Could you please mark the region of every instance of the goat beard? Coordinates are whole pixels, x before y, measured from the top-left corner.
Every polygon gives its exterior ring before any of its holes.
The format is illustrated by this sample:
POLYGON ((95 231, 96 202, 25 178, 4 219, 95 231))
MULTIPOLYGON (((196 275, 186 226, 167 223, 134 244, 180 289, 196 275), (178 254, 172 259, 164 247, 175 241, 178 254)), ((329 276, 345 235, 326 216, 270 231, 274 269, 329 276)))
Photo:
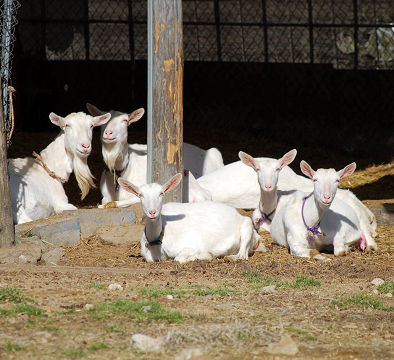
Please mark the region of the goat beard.
POLYGON ((90 188, 95 188, 96 186, 94 183, 94 178, 88 166, 87 161, 87 157, 83 158, 77 156, 73 156, 73 170, 79 187, 81 191, 81 201, 85 198, 89 192, 90 188))
POLYGON ((102 151, 103 158, 105 163, 110 171, 114 171, 115 169, 116 162, 118 158, 121 153, 124 146, 121 142, 117 142, 113 144, 103 144, 102 151))

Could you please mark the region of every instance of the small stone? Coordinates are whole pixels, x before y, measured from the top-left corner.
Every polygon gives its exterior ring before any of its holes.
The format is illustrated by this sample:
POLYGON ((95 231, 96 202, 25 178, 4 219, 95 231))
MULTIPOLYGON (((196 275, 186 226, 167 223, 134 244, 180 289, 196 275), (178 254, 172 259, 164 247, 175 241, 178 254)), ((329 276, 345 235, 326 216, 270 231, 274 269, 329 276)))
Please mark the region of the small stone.
POLYGON ((327 262, 331 261, 331 259, 327 257, 320 254, 316 254, 318 255, 313 256, 313 259, 325 262, 327 262))
POLYGON ((379 278, 375 278, 371 281, 371 285, 372 284, 376 286, 379 286, 383 284, 385 281, 383 279, 379 278))
POLYGON ((21 254, 18 259, 20 263, 22 263, 26 264, 28 261, 27 257, 23 254, 21 254))
POLYGON ((142 334, 134 334, 131 339, 131 345, 141 351, 148 352, 157 352, 161 351, 164 345, 164 340, 160 338, 153 338, 149 336, 142 334))
POLYGON ((284 334, 278 343, 272 343, 268 345, 267 350, 268 353, 276 355, 276 354, 294 356, 298 353, 298 348, 296 344, 288 334, 284 334))
POLYGON ((361 314, 349 314, 345 317, 350 318, 355 318, 362 319, 363 317, 363 315, 361 314))
POLYGON ((145 313, 149 312, 151 310, 151 306, 149 305, 147 306, 143 306, 143 308, 142 308, 145 313))
POLYGON ((84 308, 87 310, 91 309, 91 307, 92 309, 94 305, 89 303, 87 304, 85 304, 84 308))
POLYGON ((46 264, 56 265, 60 263, 65 260, 66 257, 64 249, 60 247, 57 247, 47 252, 44 252, 41 260, 45 261, 46 264))
POLYGON ((113 283, 109 285, 108 288, 109 290, 114 291, 118 290, 121 291, 123 290, 123 287, 118 283, 113 283))
POLYGON ((173 295, 168 294, 167 296, 166 294, 166 298, 169 300, 172 300, 174 298, 173 295))
POLYGON ((266 286, 261 289, 263 293, 271 293, 275 292, 276 286, 277 285, 269 285, 271 286, 266 286))
POLYGON ((387 293, 383 296, 390 298, 394 297, 393 296, 392 293, 387 293))
POLYGON ((202 350, 198 348, 194 349, 183 349, 175 358, 175 360, 202 360, 204 359, 202 350))
POLYGON ((378 295, 379 293, 380 292, 376 289, 374 289, 372 290, 373 294, 378 295))

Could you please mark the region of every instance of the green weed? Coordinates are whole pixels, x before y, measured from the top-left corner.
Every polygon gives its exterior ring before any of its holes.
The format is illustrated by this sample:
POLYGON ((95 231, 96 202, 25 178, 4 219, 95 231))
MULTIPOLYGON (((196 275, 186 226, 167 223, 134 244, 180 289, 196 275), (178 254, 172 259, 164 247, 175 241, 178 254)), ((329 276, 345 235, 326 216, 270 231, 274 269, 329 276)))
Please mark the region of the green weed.
POLYGON ((10 352, 14 352, 22 350, 22 347, 20 345, 13 343, 7 343, 4 347, 6 351, 10 352))
POLYGON ((81 358, 86 356, 82 349, 67 349, 63 351, 63 354, 73 359, 81 358))
POLYGON ((108 349, 109 347, 106 343, 102 342, 98 342, 91 344, 88 349, 91 351, 96 351, 104 349, 108 349))
POLYGON ((181 321, 183 318, 182 314, 178 312, 173 312, 163 308, 160 304, 150 301, 144 301, 134 302, 126 300, 117 300, 119 301, 105 302, 97 305, 87 311, 92 313, 94 318, 98 320, 104 320, 113 316, 113 314, 118 314, 126 316, 136 321, 149 322, 153 320, 165 320, 172 323, 181 321))
POLYGON ((263 276, 258 273, 254 271, 247 271, 242 274, 250 284, 251 282, 255 287, 259 288, 267 286, 274 285, 278 288, 289 288, 302 289, 307 288, 313 286, 320 286, 321 282, 317 280, 307 276, 301 275, 297 276, 294 280, 290 281, 286 281, 276 280, 271 277, 267 276, 263 276))
POLYGON ((162 288, 150 286, 149 286, 142 288, 139 290, 140 294, 156 298, 162 297, 167 295, 171 295, 181 297, 186 295, 186 291, 182 290, 178 290, 171 288, 162 288))
POLYGON ((375 297, 368 294, 363 293, 359 293, 350 297, 342 297, 332 302, 334 306, 335 305, 339 307, 359 306, 377 309, 386 309, 386 307, 380 300, 375 297))
POLYGON ((97 282, 94 282, 90 283, 88 287, 91 288, 102 289, 106 286, 104 284, 97 282))
POLYGON ((385 282, 377 287, 377 290, 381 293, 385 294, 388 293, 392 293, 390 294, 394 295, 394 281, 385 281, 385 282))
POLYGON ((300 338, 313 341, 316 341, 316 337, 301 329, 290 327, 286 328, 286 330, 287 332, 300 338))
POLYGON ((5 288, 0 288, 0 302, 5 302, 20 303, 26 301, 27 299, 19 290, 14 288, 4 287, 5 288))

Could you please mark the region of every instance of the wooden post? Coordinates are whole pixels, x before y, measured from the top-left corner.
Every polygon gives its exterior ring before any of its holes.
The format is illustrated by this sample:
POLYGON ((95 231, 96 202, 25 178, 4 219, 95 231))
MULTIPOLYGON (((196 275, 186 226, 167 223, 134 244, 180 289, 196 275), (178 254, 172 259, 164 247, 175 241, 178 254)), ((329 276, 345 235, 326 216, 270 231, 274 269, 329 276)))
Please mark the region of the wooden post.
POLYGON ((3 114, 2 97, 0 91, 0 247, 9 246, 14 244, 14 228, 10 195, 8 178, 7 157, 7 143, 4 118, 3 114))
MULTIPOLYGON (((148 175, 147 182, 157 182, 162 184, 178 172, 183 172, 183 46, 182 23, 182 0, 148 0, 148 175)), ((166 196, 166 201, 173 201, 182 202, 182 183, 175 190, 166 196)))

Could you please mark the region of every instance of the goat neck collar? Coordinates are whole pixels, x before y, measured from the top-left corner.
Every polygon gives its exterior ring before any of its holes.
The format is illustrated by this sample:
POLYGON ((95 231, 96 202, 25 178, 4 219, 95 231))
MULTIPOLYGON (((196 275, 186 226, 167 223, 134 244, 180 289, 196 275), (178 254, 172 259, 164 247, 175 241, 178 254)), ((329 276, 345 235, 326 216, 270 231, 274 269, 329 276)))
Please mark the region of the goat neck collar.
POLYGON ((270 223, 272 222, 272 219, 270 217, 276 210, 276 208, 275 208, 268 214, 267 214, 261 210, 261 209, 260 205, 259 208, 261 216, 256 222, 257 229, 263 221, 266 220, 270 223))
POLYGON ((154 240, 150 241, 147 238, 146 232, 146 228, 144 229, 145 237, 145 245, 147 249, 148 247, 149 246, 160 245, 162 244, 162 240, 164 236, 164 227, 163 227, 159 235, 159 237, 154 240))
POLYGON ((319 231, 320 224, 320 220, 318 223, 318 224, 312 227, 309 227, 306 223, 304 216, 304 208, 306 200, 313 195, 313 191, 312 193, 305 197, 304 198, 303 200, 301 213, 303 222, 307 230, 308 231, 312 234, 308 236, 308 240, 311 242, 313 242, 314 238, 315 235, 319 235, 323 234, 319 231))
POLYGON ((119 177, 121 177, 124 171, 127 169, 129 162, 127 162, 127 163, 123 169, 119 170, 113 169, 115 170, 110 170, 106 164, 105 167, 105 171, 107 172, 111 172, 113 175, 113 179, 115 187, 115 191, 118 192, 120 187, 118 181, 117 181, 119 177))
POLYGON ((62 184, 66 183, 68 181, 58 176, 51 170, 50 170, 43 160, 41 156, 34 151, 33 151, 32 155, 35 157, 35 161, 43 167, 50 177, 54 178, 62 184))

